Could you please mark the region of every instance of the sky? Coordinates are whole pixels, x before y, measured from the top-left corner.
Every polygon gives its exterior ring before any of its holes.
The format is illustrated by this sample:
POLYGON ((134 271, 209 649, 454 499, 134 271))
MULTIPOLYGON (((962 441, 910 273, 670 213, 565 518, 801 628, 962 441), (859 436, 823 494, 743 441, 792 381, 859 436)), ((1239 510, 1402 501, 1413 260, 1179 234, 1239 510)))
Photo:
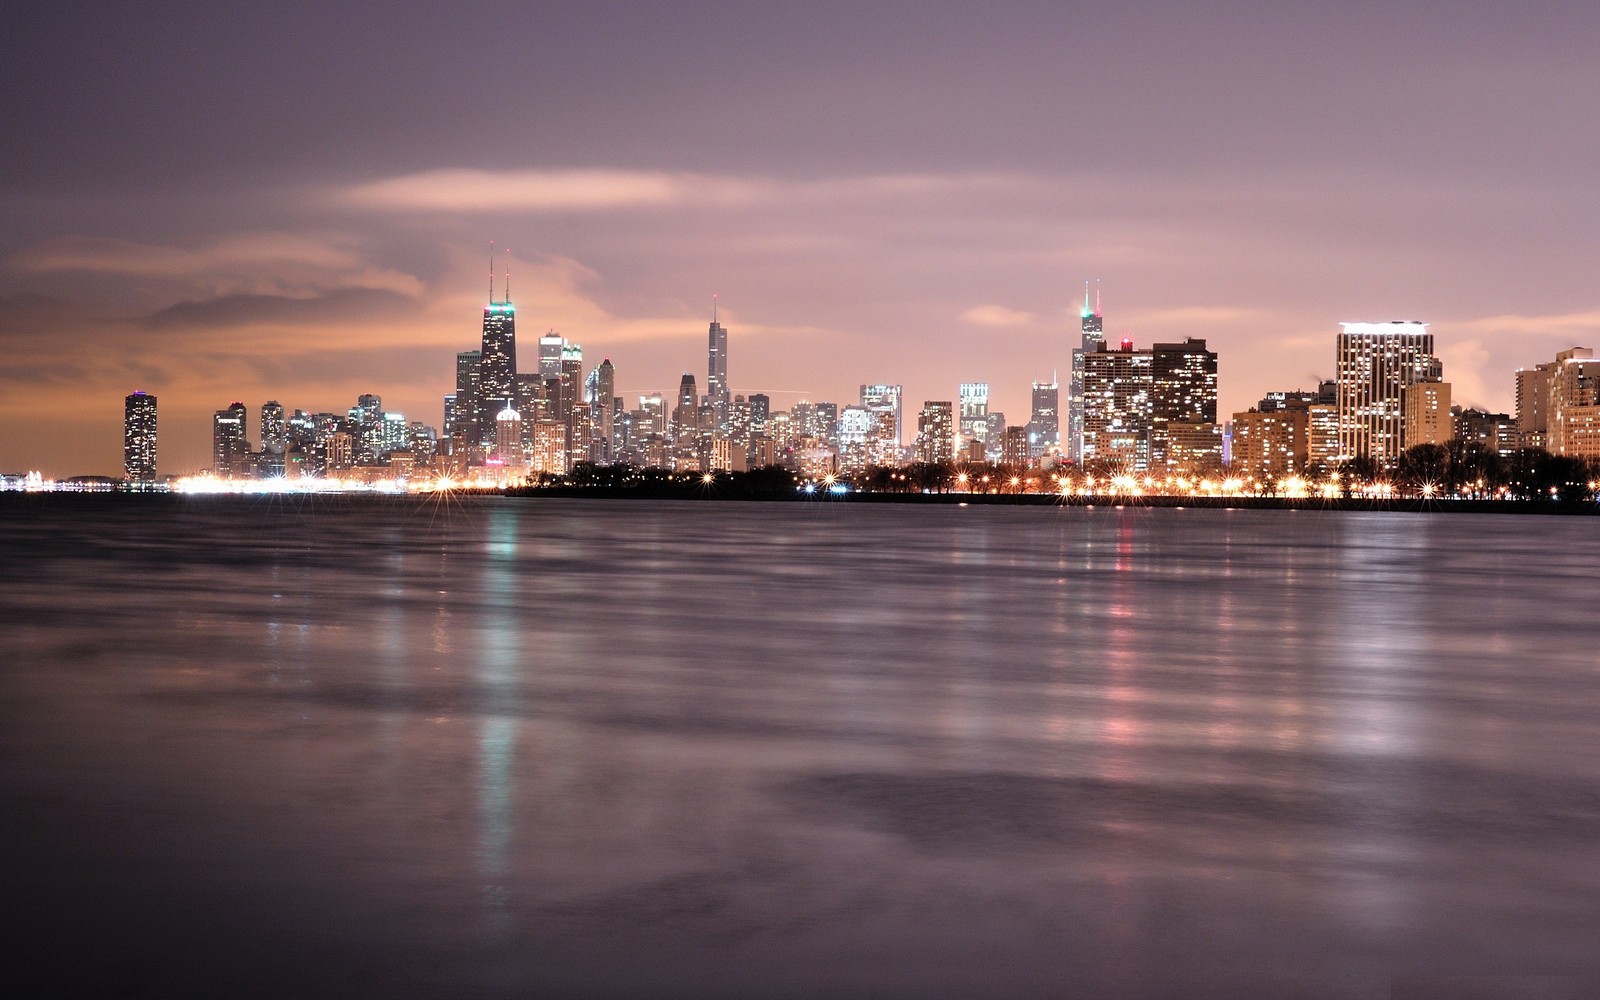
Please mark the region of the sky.
POLYGON ((0 472, 121 474, 122 397, 137 388, 160 398, 160 473, 194 472, 208 464, 211 413, 233 401, 342 412, 368 391, 405 416, 439 425, 457 351, 478 346, 490 241, 509 250, 523 366, 548 328, 582 345, 587 366, 611 358, 621 395, 673 390, 685 370, 704 382, 711 296, 729 333, 732 391, 769 393, 777 409, 802 399, 854 402, 860 383, 903 383, 907 413, 971 380, 991 383, 991 407, 1024 424, 1031 381, 1067 371, 1085 279, 1100 283, 1107 336, 1147 344, 1200 336, 1219 354, 1220 414, 1330 375, 1340 321, 1426 320, 1458 403, 1511 410, 1514 372, 1572 346, 1600 346, 1600 131, 1591 126, 1600 83, 1600 4, 866 3, 483 3, 84 4, 12 0, 0 59, 0 472))

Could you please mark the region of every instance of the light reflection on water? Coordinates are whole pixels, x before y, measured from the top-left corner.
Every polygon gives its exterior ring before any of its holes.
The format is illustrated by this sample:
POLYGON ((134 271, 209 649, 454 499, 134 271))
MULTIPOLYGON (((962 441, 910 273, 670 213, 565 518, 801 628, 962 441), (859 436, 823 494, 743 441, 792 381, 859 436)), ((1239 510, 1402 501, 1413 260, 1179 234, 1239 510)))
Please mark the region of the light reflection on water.
POLYGON ((7 916, 31 918, 37 955, 84 936, 103 943, 69 975, 88 994, 146 972, 198 988, 248 980, 273 992, 650 995, 698 994, 1387 996, 1394 975, 1544 975, 1557 991, 1593 988, 1600 811, 1592 522, 1575 519, 1264 512, 468 501, 441 512, 414 501, 35 504, 0 517, 3 685, 0 782, 12 879, 59 908, 12 901, 7 916))

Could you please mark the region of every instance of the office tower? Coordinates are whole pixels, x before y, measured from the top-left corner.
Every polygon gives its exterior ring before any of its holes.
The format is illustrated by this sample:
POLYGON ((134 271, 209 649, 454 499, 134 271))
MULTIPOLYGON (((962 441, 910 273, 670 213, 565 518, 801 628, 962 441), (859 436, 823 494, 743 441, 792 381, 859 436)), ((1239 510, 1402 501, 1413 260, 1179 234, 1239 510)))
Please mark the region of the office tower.
MULTIPOLYGON (((492 265, 490 275, 490 299, 484 310, 475 400, 477 429, 480 443, 486 450, 494 448, 496 443, 496 421, 499 413, 515 401, 516 379, 515 308, 510 299, 508 275, 504 301, 497 302, 494 298, 492 265)), ((460 390, 460 358, 458 354, 458 394, 460 390)))
POLYGON ((955 405, 952 401, 926 401, 919 415, 917 442, 917 453, 918 461, 931 464, 952 464, 955 459, 956 427, 955 405))
POLYGON ((482 439, 477 428, 480 415, 480 405, 478 401, 482 350, 457 352, 456 357, 454 404, 454 419, 446 422, 446 433, 448 437, 468 445, 478 445, 482 439))
POLYGON ((1077 463, 1083 461, 1085 417, 1084 377, 1086 355, 1099 349, 1104 342, 1103 319, 1101 315, 1098 282, 1096 286, 1094 306, 1091 311, 1088 282, 1085 282, 1084 302, 1081 313, 1080 346, 1072 351, 1071 369, 1069 374, 1068 419, 1066 450, 1069 458, 1077 463))
POLYGON ((586 394, 593 416, 595 431, 596 453, 591 455, 591 460, 598 462, 613 462, 616 445, 615 417, 617 410, 615 391, 615 367, 607 356, 592 372, 586 383, 586 394))
POLYGON ((572 468, 578 462, 588 461, 591 423, 588 409, 583 400, 583 361, 581 345, 569 342, 563 344, 561 356, 559 419, 563 421, 567 428, 568 468, 572 468))
POLYGON ((353 436, 355 462, 362 465, 375 464, 382 449, 382 398, 375 394, 359 395, 357 404, 347 411, 353 436))
POLYGON ((1037 457, 1060 447, 1059 419, 1059 386, 1053 378, 1049 383, 1033 382, 1031 388, 1031 404, 1030 417, 1027 428, 1030 456, 1037 457))
POLYGON ((525 464, 523 455, 522 436, 522 419, 520 413, 508 405, 496 417, 496 443, 494 451, 496 460, 508 468, 519 469, 525 464))
POLYGON ((562 350, 565 344, 564 338, 552 329, 539 338, 539 374, 541 379, 546 380, 560 377, 562 350))
POLYGON ((1004 425, 997 435, 991 435, 998 438, 1000 443, 998 458, 1000 464, 1016 469, 1025 468, 1029 463, 1029 449, 1027 427, 1019 425, 1004 425))
POLYGON ((269 400, 262 405, 259 417, 260 424, 261 446, 263 453, 274 455, 283 455, 286 444, 286 420, 284 407, 275 400, 269 400))
POLYGON ((1600 458, 1600 363, 1589 348, 1572 348, 1558 354, 1549 384, 1547 450, 1554 454, 1586 459, 1600 458))
POLYGON ((248 470, 249 443, 246 438, 247 412, 243 402, 235 402, 227 408, 215 412, 213 430, 213 473, 219 477, 230 478, 246 475, 248 470))
POLYGON ((125 397, 124 453, 126 478, 130 484, 146 484, 154 482, 156 478, 157 420, 157 398, 142 391, 136 391, 125 397))
POLYGON ((1240 478, 1253 479, 1263 483, 1273 483, 1304 471, 1308 459, 1307 441, 1309 414, 1308 409, 1286 409, 1265 412, 1254 410, 1234 414, 1232 424, 1231 473, 1240 478))
POLYGON ((751 409, 751 435, 767 434, 771 410, 769 397, 761 393, 755 393, 748 396, 751 409))
MULTIPOLYGON (((869 463, 869 451, 875 435, 876 424, 873 411, 862 405, 848 405, 841 409, 838 424, 838 451, 840 472, 855 474, 863 471, 869 463)), ((786 434, 781 440, 787 440, 790 435, 786 434)))
POLYGON ((1402 390, 1403 423, 1402 450, 1425 444, 1444 445, 1454 438, 1453 418, 1451 412, 1451 387, 1448 382, 1436 381, 1413 383, 1402 390))
POLYGON ((861 405, 869 411, 893 413, 893 441, 898 445, 902 439, 902 386, 897 384, 865 384, 860 387, 861 405))
POLYGON ((959 412, 958 432, 962 444, 975 440, 981 442, 986 439, 988 431, 988 407, 989 387, 988 383, 961 383, 958 388, 959 412))
POLYGON ((1396 321, 1388 323, 1344 323, 1336 345, 1336 378, 1338 385, 1339 454, 1340 461, 1366 456, 1386 467, 1393 465, 1404 445, 1404 387, 1421 381, 1440 381, 1440 365, 1433 353, 1433 339, 1422 322, 1396 321))
POLYGON ((1149 471, 1152 406, 1151 351, 1134 351, 1132 339, 1123 339, 1116 350, 1108 350, 1103 342, 1082 354, 1082 463, 1096 462, 1105 467, 1102 471, 1128 473, 1149 471))
POLYGON ((730 397, 728 379, 728 341, 726 329, 718 322, 716 296, 713 300, 713 314, 708 337, 708 372, 707 395, 714 412, 715 430, 726 430, 730 397))
POLYGON ((690 441, 698 435, 699 425, 699 400, 695 377, 690 373, 683 373, 671 417, 671 427, 674 440, 680 444, 690 441))
POLYGON ((1172 423, 1211 424, 1216 423, 1218 356, 1207 349, 1204 339, 1186 338, 1180 343, 1156 343, 1151 348, 1151 424, 1149 469, 1158 472, 1172 472, 1168 456, 1168 425, 1172 423))
POLYGON ((410 450, 410 425, 402 413, 383 412, 379 421, 376 441, 375 456, 380 462, 393 453, 410 450))

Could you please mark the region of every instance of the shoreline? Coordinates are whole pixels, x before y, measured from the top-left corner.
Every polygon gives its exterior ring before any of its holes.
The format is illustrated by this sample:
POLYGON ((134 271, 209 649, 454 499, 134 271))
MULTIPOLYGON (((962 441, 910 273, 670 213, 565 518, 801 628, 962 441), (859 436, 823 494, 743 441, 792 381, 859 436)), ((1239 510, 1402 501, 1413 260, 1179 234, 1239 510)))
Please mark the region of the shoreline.
POLYGON ((1135 496, 1096 496, 1045 494, 867 492, 806 494, 798 491, 742 489, 723 483, 707 486, 696 483, 627 488, 562 486, 511 490, 463 490, 446 493, 318 493, 202 494, 131 492, 12 492, 0 494, 0 512, 42 505, 69 504, 104 507, 131 504, 172 504, 236 502, 294 505, 332 501, 341 504, 380 503, 437 503, 480 498, 533 499, 587 499, 609 501, 692 501, 815 504, 900 504, 946 506, 1044 506, 1096 508, 1291 510, 1425 514, 1474 513, 1574 516, 1600 516, 1600 502, 1551 500, 1406 498, 1243 497, 1141 495, 1135 496))

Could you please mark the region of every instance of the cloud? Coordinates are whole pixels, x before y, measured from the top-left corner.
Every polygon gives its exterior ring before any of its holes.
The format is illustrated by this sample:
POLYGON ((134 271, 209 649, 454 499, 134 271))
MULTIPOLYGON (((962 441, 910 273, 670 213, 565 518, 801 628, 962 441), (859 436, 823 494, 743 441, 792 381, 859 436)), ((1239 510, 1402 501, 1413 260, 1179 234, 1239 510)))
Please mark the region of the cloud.
POLYGON ((335 201, 368 209, 456 212, 523 212, 596 211, 688 205, 707 206, 745 205, 760 202, 791 205, 796 202, 829 203, 856 199, 875 200, 936 195, 953 190, 973 190, 1021 183, 1022 179, 980 175, 873 175, 802 180, 617 169, 521 170, 487 170, 458 168, 428 171, 375 180, 334 193, 335 201))
POLYGON ((960 316, 962 320, 976 325, 990 327, 1002 327, 1024 325, 1034 321, 1034 313, 1017 310, 996 304, 983 304, 965 310, 960 316))
POLYGON ((264 325, 299 325, 340 322, 355 319, 369 319, 415 312, 418 306, 413 298, 385 290, 348 288, 308 297, 243 294, 223 296, 205 300, 181 302, 162 309, 144 318, 141 325, 156 330, 203 328, 222 329, 264 325))

